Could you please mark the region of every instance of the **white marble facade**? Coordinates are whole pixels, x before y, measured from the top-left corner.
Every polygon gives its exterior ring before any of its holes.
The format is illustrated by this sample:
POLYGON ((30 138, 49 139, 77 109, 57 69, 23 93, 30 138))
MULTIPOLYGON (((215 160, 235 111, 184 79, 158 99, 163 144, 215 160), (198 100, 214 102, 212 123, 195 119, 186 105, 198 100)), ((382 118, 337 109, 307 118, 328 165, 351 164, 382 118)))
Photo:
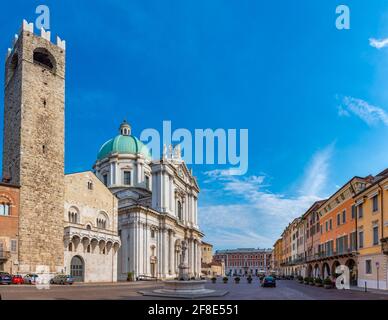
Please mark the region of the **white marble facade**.
POLYGON ((118 252, 120 245, 120 239, 118 235, 118 201, 116 198, 91 171, 65 175, 64 241, 64 272, 73 276, 77 282, 117 282, 117 266, 118 252))
POLYGON ((158 160, 152 160, 145 146, 131 134, 131 127, 125 121, 120 128, 120 134, 103 145, 94 167, 97 176, 119 198, 119 232, 121 240, 121 246, 119 250, 118 271, 118 280, 126 279, 128 272, 133 272, 135 277, 146 276, 162 279, 175 278, 178 274, 178 266, 181 260, 181 241, 186 240, 188 244, 188 252, 189 272, 191 277, 199 277, 201 272, 201 240, 203 236, 198 226, 197 207, 199 189, 196 180, 181 158, 179 147, 165 149, 162 159, 158 160))

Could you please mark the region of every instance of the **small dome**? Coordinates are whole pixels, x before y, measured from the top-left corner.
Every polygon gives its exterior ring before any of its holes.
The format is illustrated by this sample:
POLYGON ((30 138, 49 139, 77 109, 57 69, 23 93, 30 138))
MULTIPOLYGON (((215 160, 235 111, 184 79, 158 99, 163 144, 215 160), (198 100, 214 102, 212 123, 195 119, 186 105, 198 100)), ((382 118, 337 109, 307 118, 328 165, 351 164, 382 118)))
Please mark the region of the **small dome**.
POLYGON ((111 154, 117 153, 122 154, 141 154, 147 159, 151 160, 151 156, 149 151, 147 147, 138 139, 132 135, 130 135, 130 126, 124 122, 120 127, 120 134, 114 138, 109 140, 103 144, 99 151, 97 157, 99 161, 107 157, 111 154), (127 125, 129 127, 129 131, 123 130, 123 128, 127 129, 127 125))

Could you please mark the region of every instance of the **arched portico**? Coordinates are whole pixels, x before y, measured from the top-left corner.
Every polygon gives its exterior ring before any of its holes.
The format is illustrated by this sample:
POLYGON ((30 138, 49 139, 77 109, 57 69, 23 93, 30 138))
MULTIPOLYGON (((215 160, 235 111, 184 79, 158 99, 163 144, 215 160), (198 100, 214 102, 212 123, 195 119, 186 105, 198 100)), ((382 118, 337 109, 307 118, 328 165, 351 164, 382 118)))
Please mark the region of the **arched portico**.
POLYGON ((339 264, 341 263, 337 260, 335 260, 332 264, 331 271, 331 275, 335 277, 336 277, 336 270, 337 266, 341 265, 339 264))
POLYGON ((357 282, 358 274, 357 265, 354 259, 348 259, 345 264, 349 269, 349 277, 350 285, 355 286, 357 286, 357 282))
POLYGON ((312 264, 309 264, 307 270, 307 277, 312 277, 313 275, 313 268, 312 264))
POLYGON ((322 275, 324 279, 328 277, 330 277, 331 274, 329 265, 326 261, 324 264, 323 262, 322 269, 322 275))
POLYGON ((318 263, 317 262, 314 266, 313 277, 316 278, 320 278, 321 276, 320 268, 318 263))

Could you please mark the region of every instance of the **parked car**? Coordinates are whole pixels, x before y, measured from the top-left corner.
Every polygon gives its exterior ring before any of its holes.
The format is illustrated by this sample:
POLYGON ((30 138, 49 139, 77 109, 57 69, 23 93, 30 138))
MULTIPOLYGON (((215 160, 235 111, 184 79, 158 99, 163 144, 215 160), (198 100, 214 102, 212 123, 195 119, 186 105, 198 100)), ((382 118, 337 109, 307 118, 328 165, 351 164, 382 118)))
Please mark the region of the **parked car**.
POLYGON ((150 276, 144 275, 139 275, 136 279, 139 281, 156 281, 158 280, 157 277, 150 276))
POLYGON ((10 285, 12 282, 12 276, 8 273, 4 272, 0 272, 0 284, 5 284, 10 285))
POLYGON ((64 275, 60 274, 62 275, 57 275, 53 277, 50 281, 50 284, 59 284, 63 285, 67 284, 72 285, 74 282, 74 280, 72 276, 68 275, 64 275))
POLYGON ((276 281, 272 276, 268 276, 264 278, 261 285, 263 286, 261 287, 276 287, 276 281))
POLYGON ((36 280, 38 279, 38 275, 36 274, 27 274, 24 278, 23 280, 25 284, 36 284, 36 280))
POLYGON ((14 275, 12 278, 12 284, 24 284, 24 280, 22 276, 20 275, 14 275))

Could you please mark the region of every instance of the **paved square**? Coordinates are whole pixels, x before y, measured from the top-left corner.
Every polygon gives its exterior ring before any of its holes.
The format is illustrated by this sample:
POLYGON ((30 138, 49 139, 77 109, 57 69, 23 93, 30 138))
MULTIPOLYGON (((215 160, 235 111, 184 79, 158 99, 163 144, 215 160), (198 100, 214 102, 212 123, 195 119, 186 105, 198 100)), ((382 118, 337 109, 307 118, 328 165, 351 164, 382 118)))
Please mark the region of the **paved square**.
MULTIPOLYGON (((362 299, 373 300, 388 300, 388 293, 376 293, 348 290, 327 289, 301 284, 295 281, 289 280, 278 280, 276 288, 263 288, 259 285, 259 281, 255 278, 252 284, 248 284, 244 278, 237 284, 231 281, 224 285, 220 280, 215 284, 208 282, 205 287, 213 289, 230 291, 226 296, 218 298, 207 298, 206 300, 216 299, 233 300, 345 300, 358 300, 362 299)), ((16 300, 33 299, 40 300, 44 299, 51 300, 87 300, 91 299, 106 300, 135 300, 139 299, 154 300, 152 299, 162 300, 161 298, 145 297, 138 293, 139 291, 155 289, 161 287, 161 283, 149 282, 142 282, 128 283, 123 282, 115 284, 75 284, 71 286, 65 286, 55 285, 51 286, 49 290, 39 290, 34 286, 23 285, 17 286, 0 286, 0 293, 3 300, 16 300)))

